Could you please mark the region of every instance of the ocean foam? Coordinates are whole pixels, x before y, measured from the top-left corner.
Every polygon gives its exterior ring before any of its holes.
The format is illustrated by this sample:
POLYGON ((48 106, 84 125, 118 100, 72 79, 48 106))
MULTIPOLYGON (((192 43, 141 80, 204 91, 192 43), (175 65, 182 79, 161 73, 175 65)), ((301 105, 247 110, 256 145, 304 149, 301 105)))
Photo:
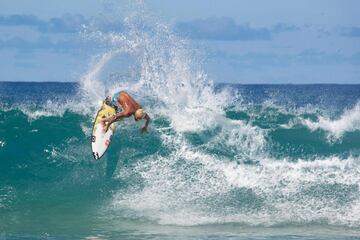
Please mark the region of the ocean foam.
POLYGON ((360 222, 359 215, 353 214, 360 211, 356 202, 359 198, 358 190, 360 186, 360 171, 358 158, 341 159, 337 157, 321 158, 311 161, 300 159, 294 162, 284 159, 280 160, 265 158, 256 165, 240 164, 232 161, 232 159, 220 158, 203 152, 198 149, 194 150, 185 141, 178 138, 173 144, 177 145, 176 151, 165 157, 156 155, 139 163, 134 171, 144 179, 144 188, 139 190, 124 192, 115 196, 113 204, 115 208, 132 210, 134 215, 138 217, 144 217, 162 224, 191 225, 235 222, 253 225, 272 225, 288 223, 304 223, 314 221, 324 221, 330 224, 336 223, 341 225, 358 226, 360 222), (341 191, 345 191, 348 195, 344 200, 341 191), (259 202, 254 206, 249 200, 249 193, 252 202, 259 202), (240 195, 232 195, 235 190, 240 195))
POLYGON ((351 109, 345 111, 339 118, 334 120, 320 116, 318 121, 313 121, 305 119, 301 121, 303 124, 313 131, 320 129, 325 130, 328 134, 328 140, 336 140, 340 139, 346 133, 360 130, 360 102, 351 109))

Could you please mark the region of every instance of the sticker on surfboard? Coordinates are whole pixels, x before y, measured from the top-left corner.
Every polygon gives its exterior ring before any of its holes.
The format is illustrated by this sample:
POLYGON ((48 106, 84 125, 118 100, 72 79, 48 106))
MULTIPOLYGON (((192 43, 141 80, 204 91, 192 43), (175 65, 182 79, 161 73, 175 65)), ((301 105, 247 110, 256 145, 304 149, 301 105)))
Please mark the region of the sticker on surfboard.
POLYGON ((101 108, 98 112, 94 122, 91 138, 92 152, 93 157, 97 160, 101 158, 104 154, 109 146, 111 142, 112 135, 114 134, 115 128, 115 123, 111 124, 107 132, 104 132, 103 127, 104 127, 104 123, 100 122, 101 119, 110 117, 116 114, 116 112, 114 108, 104 103, 103 103, 101 108))

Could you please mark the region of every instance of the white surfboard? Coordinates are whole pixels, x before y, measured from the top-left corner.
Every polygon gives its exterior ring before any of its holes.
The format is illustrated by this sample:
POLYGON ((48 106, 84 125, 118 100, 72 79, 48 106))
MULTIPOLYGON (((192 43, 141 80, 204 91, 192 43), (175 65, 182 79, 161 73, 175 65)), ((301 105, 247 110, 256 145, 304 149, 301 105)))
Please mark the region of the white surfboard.
POLYGON ((106 105, 108 104, 103 103, 101 108, 98 112, 94 122, 91 139, 93 157, 97 160, 101 158, 102 157, 109 146, 111 142, 111 138, 115 130, 115 123, 111 124, 107 132, 105 133, 103 129, 104 125, 102 122, 99 122, 100 119, 110 117, 116 114, 115 110, 113 107, 106 105))

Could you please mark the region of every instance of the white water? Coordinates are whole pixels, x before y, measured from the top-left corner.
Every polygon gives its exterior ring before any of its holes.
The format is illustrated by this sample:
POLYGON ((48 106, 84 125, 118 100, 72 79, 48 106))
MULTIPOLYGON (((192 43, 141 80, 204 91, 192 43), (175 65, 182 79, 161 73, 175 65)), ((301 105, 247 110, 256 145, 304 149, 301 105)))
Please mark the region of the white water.
POLYGON ((306 126, 313 131, 320 129, 326 131, 328 134, 328 140, 332 141, 341 139, 345 133, 356 131, 360 131, 360 103, 358 103, 351 109, 346 110, 338 119, 332 119, 320 116, 318 121, 313 121, 305 119, 301 122, 306 126))

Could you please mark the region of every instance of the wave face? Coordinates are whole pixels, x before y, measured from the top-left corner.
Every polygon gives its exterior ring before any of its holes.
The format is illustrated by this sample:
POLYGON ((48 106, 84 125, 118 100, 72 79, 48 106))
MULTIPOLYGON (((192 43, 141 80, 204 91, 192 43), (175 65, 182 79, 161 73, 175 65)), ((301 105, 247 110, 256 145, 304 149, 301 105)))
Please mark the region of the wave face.
POLYGON ((70 232, 109 231, 145 229, 151 224, 158 226, 197 226, 234 224, 253 227, 326 225, 356 230, 360 228, 360 85, 214 85, 202 70, 198 54, 190 48, 188 43, 174 35, 166 25, 136 15, 126 19, 126 30, 124 34, 85 32, 87 37, 106 46, 107 51, 94 57, 93 63, 78 83, 0 83, 0 231, 9 233, 70 232), (152 119, 149 134, 139 134, 140 125, 131 119, 120 122, 111 146, 102 160, 95 163, 91 154, 90 136, 93 119, 103 97, 124 88, 137 99, 149 113, 152 119), (111 67, 120 68, 117 64, 123 61, 129 64, 123 71, 136 71, 126 75, 109 74, 111 67))

